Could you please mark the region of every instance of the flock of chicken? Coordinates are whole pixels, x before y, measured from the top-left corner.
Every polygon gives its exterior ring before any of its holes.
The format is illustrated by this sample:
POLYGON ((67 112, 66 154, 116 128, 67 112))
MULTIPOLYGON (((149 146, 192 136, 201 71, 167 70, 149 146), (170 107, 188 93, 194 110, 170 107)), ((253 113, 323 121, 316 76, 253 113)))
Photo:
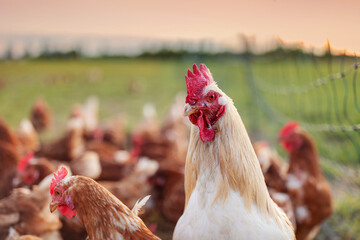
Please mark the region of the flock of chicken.
MULTIPOLYGON (((148 104, 144 106, 143 118, 131 134, 127 133, 124 118, 117 117, 102 124, 98 120, 98 100, 94 97, 90 98, 82 105, 75 105, 68 119, 66 130, 59 138, 49 143, 41 142, 38 135, 50 128, 52 116, 48 106, 43 100, 37 100, 32 107, 30 118, 22 121, 15 132, 0 119, 0 239, 67 239, 71 240, 90 239, 156 239, 156 223, 147 227, 138 216, 141 206, 145 207, 145 213, 142 218, 147 218, 155 211, 159 211, 168 222, 177 223, 181 216, 173 239, 186 239, 185 235, 179 234, 194 204, 192 199, 201 183, 191 184, 191 179, 185 179, 185 175, 192 171, 191 176, 202 176, 195 169, 191 169, 191 160, 187 159, 188 145, 198 145, 190 136, 189 126, 190 122, 183 115, 184 97, 179 95, 175 100, 162 124, 157 124, 154 107, 148 104), (116 225, 121 236, 117 238, 117 233, 105 228, 116 225), (94 230, 100 226, 105 229, 102 235, 94 230), (56 209, 62 214, 50 213, 56 209), (137 235, 131 235, 135 228, 137 235), (79 175, 71 177, 65 175, 79 175)), ((291 222, 297 239, 309 240, 314 238, 319 230, 321 223, 332 214, 332 201, 330 188, 321 171, 317 150, 311 137, 295 123, 289 123, 280 130, 279 139, 290 156, 288 165, 264 142, 258 142, 253 144, 271 199, 284 211, 291 222)), ((198 120, 191 119, 190 112, 186 112, 194 126, 199 128, 196 133, 204 143, 211 141, 220 130, 211 125, 213 120, 191 112, 198 120), (200 124, 209 124, 203 130, 200 124)), ((218 96, 219 111, 224 112, 225 104, 233 104, 221 95, 211 94, 204 98, 211 104, 218 96)), ((203 74, 212 79, 207 69, 201 66, 202 73, 194 67, 194 74, 203 74)), ((241 194, 246 195, 243 191, 247 191, 245 187, 239 190, 241 194)), ((224 186, 220 194, 226 195, 224 186)), ((226 111, 231 108, 227 105, 226 111)))
POLYGON ((185 119, 182 115, 182 107, 181 98, 177 97, 164 122, 160 127, 157 121, 155 108, 150 104, 144 105, 143 120, 135 127, 136 131, 129 135, 125 130, 125 120, 119 116, 102 124, 98 124, 98 98, 91 97, 82 105, 75 105, 67 122, 66 131, 57 139, 49 143, 40 143, 39 134, 49 129, 52 121, 52 114, 44 100, 37 100, 33 105, 30 118, 22 121, 18 129, 14 131, 1 119, 0 124, 0 239, 16 239, 20 235, 36 235, 43 239, 85 239, 87 235, 84 227, 80 222, 77 217, 69 219, 61 215, 51 214, 49 210, 50 197, 49 190, 52 174, 64 165, 71 174, 84 176, 94 179, 122 201, 126 206, 133 207, 137 200, 151 194, 151 198, 146 205, 147 216, 154 208, 158 208, 166 219, 175 223, 182 213, 184 206, 185 199, 183 186, 184 182, 184 167, 188 141, 188 127, 185 119))

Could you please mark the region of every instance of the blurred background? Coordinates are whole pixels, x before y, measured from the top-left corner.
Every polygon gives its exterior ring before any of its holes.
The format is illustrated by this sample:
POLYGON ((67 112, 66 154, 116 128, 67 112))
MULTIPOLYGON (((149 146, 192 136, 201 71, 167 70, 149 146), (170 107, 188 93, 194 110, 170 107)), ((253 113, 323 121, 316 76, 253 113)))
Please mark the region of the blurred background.
MULTIPOLYGON (((181 116, 182 108, 174 108, 175 95, 186 93, 184 75, 193 63, 205 63, 211 71, 220 88, 233 99, 249 133, 252 141, 267 141, 287 163, 287 155, 277 141, 278 130, 289 120, 299 121, 301 127, 309 132, 315 141, 319 151, 323 173, 331 185, 335 210, 331 217, 324 222, 316 239, 360 239, 360 233, 360 77, 358 71, 359 62, 357 56, 360 52, 360 32, 357 25, 360 2, 355 0, 339 1, 295 1, 275 0, 235 1, 225 0, 220 3, 211 3, 207 1, 92 1, 0 0, 0 117, 15 133, 23 119, 30 118, 36 100, 42 99, 51 111, 52 122, 46 130, 38 132, 39 146, 56 141, 67 131, 69 117, 74 115, 74 106, 85 103, 90 96, 97 99, 95 114, 100 127, 110 119, 122 116, 123 137, 127 139, 121 150, 131 150, 135 144, 134 136, 140 132, 141 124, 150 115, 158 129, 164 129, 171 112, 176 110, 181 116)), ((157 234, 169 240, 174 224, 161 214, 148 217, 147 223, 159 222, 157 234)), ((151 160, 157 156, 149 154, 151 160)))

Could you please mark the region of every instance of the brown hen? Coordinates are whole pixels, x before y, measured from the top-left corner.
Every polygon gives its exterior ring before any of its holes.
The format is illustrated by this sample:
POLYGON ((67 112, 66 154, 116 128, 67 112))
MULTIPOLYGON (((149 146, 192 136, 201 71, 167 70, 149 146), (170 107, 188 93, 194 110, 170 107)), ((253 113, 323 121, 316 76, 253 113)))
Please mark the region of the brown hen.
POLYGON ((296 236, 298 240, 307 240, 314 239, 320 228, 320 224, 331 215, 333 209, 331 191, 330 187, 321 170, 320 161, 318 153, 314 142, 308 133, 301 129, 297 122, 290 122, 283 127, 279 134, 279 138, 282 142, 284 148, 289 154, 289 167, 287 175, 287 181, 286 185, 295 209, 296 225, 297 225, 296 236))

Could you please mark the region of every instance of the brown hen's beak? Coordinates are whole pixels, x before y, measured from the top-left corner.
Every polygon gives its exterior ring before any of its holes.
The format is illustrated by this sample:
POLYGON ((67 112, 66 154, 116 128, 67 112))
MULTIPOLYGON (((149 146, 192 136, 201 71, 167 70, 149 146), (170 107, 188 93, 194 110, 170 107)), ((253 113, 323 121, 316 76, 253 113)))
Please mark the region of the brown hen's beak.
POLYGON ((52 201, 51 201, 49 206, 50 210, 51 214, 52 213, 58 208, 57 204, 52 201))
POLYGON ((185 106, 184 111, 184 116, 190 116, 192 114, 196 113, 199 109, 199 107, 195 106, 193 106, 187 103, 185 106))

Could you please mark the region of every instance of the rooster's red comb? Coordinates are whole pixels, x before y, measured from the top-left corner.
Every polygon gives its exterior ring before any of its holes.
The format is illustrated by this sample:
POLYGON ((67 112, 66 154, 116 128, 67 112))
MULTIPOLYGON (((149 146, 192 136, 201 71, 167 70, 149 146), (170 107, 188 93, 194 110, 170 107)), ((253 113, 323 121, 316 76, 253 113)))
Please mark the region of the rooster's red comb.
POLYGON ((17 171, 20 172, 24 171, 24 170, 28 165, 33 157, 35 155, 31 152, 27 154, 19 163, 17 167, 17 171))
POLYGON ((289 122, 285 124, 282 128, 279 133, 279 136, 284 136, 288 134, 293 131, 299 127, 299 123, 294 121, 290 122, 289 122))
POLYGON ((56 173, 58 174, 54 173, 54 176, 50 185, 50 193, 52 197, 54 190, 54 188, 58 182, 66 177, 68 173, 67 169, 65 167, 61 167, 61 169, 56 173))
POLYGON ((212 76, 209 70, 204 64, 200 64, 200 71, 195 63, 194 65, 193 63, 193 73, 189 68, 187 74, 185 76, 187 88, 187 93, 186 102, 192 104, 192 102, 196 101, 200 98, 200 94, 201 94, 204 87, 214 81, 212 76))

